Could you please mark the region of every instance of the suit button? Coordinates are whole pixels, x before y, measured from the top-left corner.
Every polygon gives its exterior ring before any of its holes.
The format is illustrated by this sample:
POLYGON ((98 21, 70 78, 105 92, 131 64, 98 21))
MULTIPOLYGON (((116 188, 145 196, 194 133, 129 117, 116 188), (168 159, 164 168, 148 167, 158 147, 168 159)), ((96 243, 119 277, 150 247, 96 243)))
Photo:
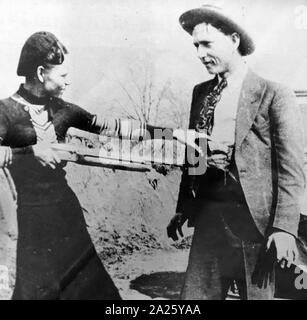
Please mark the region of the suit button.
POLYGON ((242 174, 246 173, 248 171, 245 169, 241 169, 238 171, 242 174))
POLYGON ((29 107, 28 106, 24 106, 24 109, 27 113, 29 111, 29 107))

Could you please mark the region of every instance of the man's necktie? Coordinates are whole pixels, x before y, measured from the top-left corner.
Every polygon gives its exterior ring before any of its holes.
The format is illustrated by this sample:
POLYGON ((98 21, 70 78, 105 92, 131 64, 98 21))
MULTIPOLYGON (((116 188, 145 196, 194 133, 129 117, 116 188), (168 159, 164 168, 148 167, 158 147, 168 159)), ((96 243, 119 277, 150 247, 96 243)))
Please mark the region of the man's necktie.
POLYGON ((221 94, 223 90, 227 85, 227 80, 223 77, 222 79, 206 97, 204 103, 204 104, 200 112, 200 119, 197 125, 196 126, 196 130, 200 132, 205 132, 209 135, 211 135, 214 123, 214 112, 217 104, 220 100, 221 98, 221 94))
MULTIPOLYGON (((202 108, 200 112, 200 118, 196 126, 196 131, 204 133, 211 135, 213 127, 214 117, 214 111, 217 104, 221 97, 221 93, 223 89, 227 86, 227 80, 223 77, 222 79, 204 99, 202 108)), ((196 166, 195 173, 191 173, 191 176, 189 180, 189 193, 192 198, 196 198, 201 181, 200 179, 201 175, 196 174, 198 166, 196 166)), ((207 155, 198 161, 205 161, 207 168, 209 165, 210 153, 209 146, 207 143, 207 155)), ((193 166, 189 169, 193 168, 193 166)))

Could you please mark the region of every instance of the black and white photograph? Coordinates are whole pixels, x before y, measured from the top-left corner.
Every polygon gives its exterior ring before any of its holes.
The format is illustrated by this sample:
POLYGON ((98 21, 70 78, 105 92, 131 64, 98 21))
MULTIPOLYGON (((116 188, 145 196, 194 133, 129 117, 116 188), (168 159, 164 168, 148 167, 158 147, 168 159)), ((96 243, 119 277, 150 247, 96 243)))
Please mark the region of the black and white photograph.
POLYGON ((307 7, 306 0, 60 0, 0 0, 0 300, 93 300, 114 301, 113 307, 104 311, 105 315, 140 316, 141 310, 116 307, 116 301, 164 300, 164 314, 201 314, 197 304, 184 304, 192 301, 215 300, 307 300, 307 7))

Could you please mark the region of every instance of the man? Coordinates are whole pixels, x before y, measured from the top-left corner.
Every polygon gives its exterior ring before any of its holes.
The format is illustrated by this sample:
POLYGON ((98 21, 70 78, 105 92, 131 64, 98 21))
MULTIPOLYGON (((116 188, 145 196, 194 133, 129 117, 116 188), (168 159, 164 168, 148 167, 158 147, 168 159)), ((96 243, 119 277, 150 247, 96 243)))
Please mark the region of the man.
POLYGON ((168 234, 173 240, 178 240, 177 231, 182 236, 181 226, 188 220, 190 226, 195 226, 195 230, 184 284, 181 295, 182 299, 222 299, 226 297, 229 287, 235 279, 242 299, 272 299, 274 295, 274 276, 273 267, 276 259, 282 268, 291 265, 297 257, 296 238, 300 211, 299 204, 305 184, 303 168, 303 137, 299 111, 293 93, 280 85, 261 78, 247 68, 244 58, 256 49, 253 40, 243 27, 217 7, 207 5, 185 12, 180 18, 181 26, 191 35, 199 57, 209 73, 215 75, 213 79, 197 85, 194 89, 190 117, 190 127, 211 136, 208 142, 207 172, 201 175, 190 175, 188 169, 183 172, 176 213, 167 228, 168 234))

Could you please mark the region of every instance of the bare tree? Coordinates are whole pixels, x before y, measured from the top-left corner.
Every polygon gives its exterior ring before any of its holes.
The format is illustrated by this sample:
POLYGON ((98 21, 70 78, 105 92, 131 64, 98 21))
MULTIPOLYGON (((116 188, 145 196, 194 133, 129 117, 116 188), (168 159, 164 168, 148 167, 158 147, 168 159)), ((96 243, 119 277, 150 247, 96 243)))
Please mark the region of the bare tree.
POLYGON ((124 94, 122 99, 117 98, 115 101, 125 117, 136 119, 148 123, 156 124, 158 120, 160 112, 163 112, 162 107, 166 99, 167 92, 169 91, 170 85, 169 81, 166 81, 160 85, 155 79, 154 74, 154 69, 152 65, 146 63, 138 67, 134 68, 130 67, 128 71, 128 81, 124 82, 119 80, 117 82, 123 94, 124 94))
POLYGON ((172 125, 173 125, 177 128, 182 128, 184 129, 188 127, 189 117, 190 103, 190 95, 186 89, 185 93, 183 90, 178 90, 180 89, 175 90, 170 87, 169 86, 165 99, 168 101, 169 105, 167 116, 172 121, 172 125))

